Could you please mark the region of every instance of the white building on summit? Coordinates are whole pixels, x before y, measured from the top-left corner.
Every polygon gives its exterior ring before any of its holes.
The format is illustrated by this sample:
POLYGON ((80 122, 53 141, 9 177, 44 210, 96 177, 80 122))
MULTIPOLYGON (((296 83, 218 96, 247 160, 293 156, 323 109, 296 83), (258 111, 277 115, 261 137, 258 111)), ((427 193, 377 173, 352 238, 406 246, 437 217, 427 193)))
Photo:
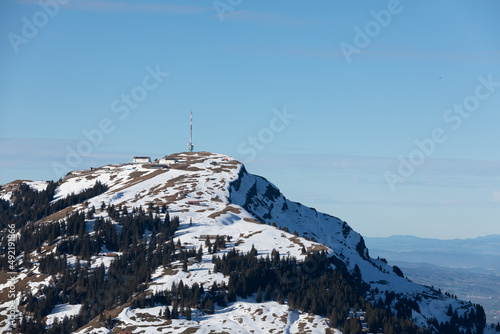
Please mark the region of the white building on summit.
POLYGON ((162 158, 157 162, 161 165, 170 165, 175 164, 179 161, 177 159, 171 158, 162 158))
POLYGON ((150 157, 134 157, 133 159, 133 163, 151 163, 151 161, 150 157))

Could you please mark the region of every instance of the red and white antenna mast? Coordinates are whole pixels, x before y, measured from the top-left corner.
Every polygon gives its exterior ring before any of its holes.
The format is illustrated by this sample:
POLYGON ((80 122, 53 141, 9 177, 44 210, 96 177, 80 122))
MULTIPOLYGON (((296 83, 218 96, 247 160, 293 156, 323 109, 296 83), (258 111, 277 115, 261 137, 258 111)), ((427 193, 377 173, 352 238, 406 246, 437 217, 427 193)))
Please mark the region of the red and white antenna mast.
POLYGON ((192 113, 191 111, 190 128, 190 140, 188 144, 188 146, 189 152, 193 152, 194 146, 193 142, 192 141, 192 124, 193 124, 192 120, 193 116, 192 117, 192 113))

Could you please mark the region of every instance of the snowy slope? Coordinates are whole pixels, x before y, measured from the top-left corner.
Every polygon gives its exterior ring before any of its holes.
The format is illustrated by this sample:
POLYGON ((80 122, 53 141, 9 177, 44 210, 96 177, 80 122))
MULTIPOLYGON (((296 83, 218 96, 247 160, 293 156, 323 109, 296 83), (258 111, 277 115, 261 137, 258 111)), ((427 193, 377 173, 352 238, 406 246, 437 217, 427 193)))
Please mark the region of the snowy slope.
POLYGON ((10 201, 14 192, 18 190, 20 184, 24 183, 33 189, 37 191, 42 191, 46 189, 48 185, 48 182, 44 181, 35 181, 21 180, 17 180, 4 185, 0 185, 0 199, 11 202, 10 201))
MULTIPOLYGON (((281 332, 293 334, 306 333, 325 334, 325 329, 329 328, 327 320, 322 317, 294 311, 290 311, 286 305, 281 305, 275 302, 256 303, 255 300, 245 300, 236 302, 225 308, 217 308, 215 315, 206 315, 198 311, 194 313, 190 321, 184 319, 167 320, 158 315, 165 312, 166 306, 143 309, 133 309, 127 308, 122 311, 116 319, 122 328, 133 327, 145 334, 161 333, 186 333, 186 329, 191 329, 190 333, 204 334, 213 333, 277 333, 281 332)), ((340 333, 338 330, 332 333, 340 333)))
MULTIPOLYGON (((413 283, 393 273, 392 267, 382 261, 371 258, 361 236, 340 219, 288 200, 277 188, 264 178, 248 173, 243 165, 229 156, 213 153, 199 152, 170 155, 179 162, 167 168, 136 164, 110 165, 91 170, 70 172, 56 190, 55 201, 94 186, 98 181, 109 186, 108 191, 74 207, 85 212, 93 206, 97 209, 96 216, 106 216, 105 212, 99 212, 100 204, 131 207, 167 204, 170 216, 179 216, 181 225, 175 237, 187 247, 197 248, 204 243, 200 235, 223 235, 232 237, 227 249, 234 247, 246 253, 254 246, 262 257, 269 255, 273 249, 278 249, 281 255, 290 255, 300 260, 304 259, 303 248, 308 252, 322 250, 339 259, 353 272, 358 267, 363 280, 371 286, 372 294, 367 296, 368 300, 376 301, 388 291, 419 299, 420 313, 414 312, 414 318, 420 325, 425 325, 428 318, 434 317, 443 322, 451 318, 445 314, 450 304, 462 314, 470 309, 472 305, 445 296, 430 288, 413 283)), ((193 314, 193 320, 174 320, 168 326, 160 319, 153 320, 139 313, 152 314, 160 309, 134 310, 126 307, 117 318, 124 328, 129 325, 144 329, 146 333, 157 333, 159 328, 168 328, 168 332, 183 332, 174 328, 197 328, 196 333, 220 332, 232 328, 231 332, 248 332, 248 328, 253 328, 256 332, 269 332, 274 329, 288 333, 298 333, 310 328, 310 332, 325 333, 326 320, 317 316, 298 313, 274 302, 260 303, 253 301, 239 301, 223 309, 217 309, 214 316, 193 314), (255 322, 255 315, 259 313, 259 321, 255 322)), ((202 263, 190 263, 188 274, 179 269, 168 273, 161 268, 154 274, 147 290, 153 292, 166 289, 182 280, 185 285, 200 283, 206 286, 229 279, 218 272, 214 274, 210 256, 204 255, 202 263)), ((49 316, 50 322, 77 309, 62 305, 49 316)), ((103 263, 109 267, 110 259, 101 254, 92 258, 94 268, 103 263)), ((88 327, 80 332, 109 333, 106 329, 88 327)), ((34 187, 42 187, 40 183, 30 183, 34 187)))
MULTIPOLYGON (((109 205, 132 207, 146 206, 150 203, 160 204, 167 203, 170 215, 179 216, 182 229, 181 242, 196 247, 205 243, 199 240, 199 235, 221 235, 230 236, 234 244, 238 244, 237 248, 247 253, 253 244, 263 256, 270 254, 273 248, 279 249, 282 255, 291 255, 302 259, 301 250, 302 246, 313 249, 318 244, 304 239, 294 242, 297 238, 291 234, 258 222, 253 215, 247 212, 239 205, 230 202, 230 184, 237 179, 242 164, 227 156, 217 154, 197 153, 189 155, 181 154, 173 156, 180 162, 169 169, 155 169, 148 165, 129 164, 117 166, 105 166, 93 171, 76 171, 67 176, 56 190, 56 198, 60 199, 73 193, 77 193, 91 187, 98 181, 111 187, 107 192, 88 200, 88 207, 100 207, 103 202, 109 205)), ((85 211, 85 206, 81 205, 76 207, 85 211)))
POLYGON ((353 271, 356 266, 360 269, 362 279, 372 287, 380 292, 367 297, 368 300, 378 300, 386 292, 393 292, 413 299, 418 297, 422 300, 419 303, 421 313, 414 312, 414 318, 420 325, 425 325, 427 319, 434 317, 439 321, 445 322, 451 319, 445 313, 447 308, 450 304, 461 315, 470 309, 471 304, 450 298, 430 288, 412 282, 393 273, 392 267, 381 261, 371 258, 361 235, 351 229, 346 223, 335 217, 317 211, 286 199, 275 186, 262 177, 249 174, 242 166, 237 180, 231 184, 231 202, 240 205, 262 222, 267 223, 276 223, 278 227, 286 227, 291 231, 296 231, 301 235, 311 236, 330 250, 331 254, 336 256, 340 259, 353 271))

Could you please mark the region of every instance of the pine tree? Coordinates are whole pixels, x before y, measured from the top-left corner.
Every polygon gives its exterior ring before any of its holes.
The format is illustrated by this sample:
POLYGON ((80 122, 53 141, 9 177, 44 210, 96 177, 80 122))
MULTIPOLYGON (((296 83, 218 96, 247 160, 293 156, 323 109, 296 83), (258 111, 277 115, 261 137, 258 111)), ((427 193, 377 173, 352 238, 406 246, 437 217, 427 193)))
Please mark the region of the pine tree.
POLYGON ((178 319, 179 315, 177 307, 178 307, 176 302, 175 304, 174 302, 173 308, 172 306, 171 319, 178 319))
POLYGON ((230 284, 228 291, 228 297, 227 295, 228 302, 235 302, 236 300, 236 294, 235 289, 232 284, 231 286, 230 284))
POLYGON ((338 326, 338 321, 339 323, 337 312, 334 310, 332 310, 329 316, 329 322, 331 327, 333 328, 337 328, 338 326))
POLYGON ((196 254, 196 258, 195 258, 197 262, 202 262, 203 250, 202 246, 200 244, 200 246, 196 254))
POLYGON ((212 299, 213 298, 207 298, 205 302, 205 312, 209 314, 213 314, 214 312, 214 303, 212 299))
POLYGON ((167 305, 165 312, 164 313, 164 317, 168 320, 172 319, 170 309, 167 305))
POLYGON ((267 301, 272 299, 272 289, 271 285, 267 285, 265 290, 264 297, 264 301, 267 301))
POLYGON ((113 322, 111 316, 108 316, 106 323, 106 328, 111 329, 113 326, 113 322))
POLYGON ((262 290, 260 286, 259 286, 257 291, 256 300, 257 303, 261 303, 262 301, 262 290))
POLYGON ((453 310, 451 304, 449 306, 446 314, 451 317, 453 314, 453 310))

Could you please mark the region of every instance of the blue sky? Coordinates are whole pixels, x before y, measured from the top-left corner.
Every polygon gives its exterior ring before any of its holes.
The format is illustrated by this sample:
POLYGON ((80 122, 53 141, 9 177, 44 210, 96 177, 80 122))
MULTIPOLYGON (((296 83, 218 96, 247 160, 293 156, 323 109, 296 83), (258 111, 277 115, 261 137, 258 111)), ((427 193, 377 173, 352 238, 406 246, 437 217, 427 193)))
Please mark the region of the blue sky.
POLYGON ((185 150, 189 135, 189 111, 194 111, 194 149, 230 154, 245 164, 250 172, 264 176, 279 187, 287 197, 339 217, 365 236, 404 234, 440 238, 461 238, 500 233, 500 135, 500 38, 499 3, 493 0, 480 2, 460 1, 293 1, 230 0, 202 1, 154 1, 13 0, 0 3, 0 184, 17 179, 58 179, 63 171, 129 161, 135 155, 161 156, 185 150))

